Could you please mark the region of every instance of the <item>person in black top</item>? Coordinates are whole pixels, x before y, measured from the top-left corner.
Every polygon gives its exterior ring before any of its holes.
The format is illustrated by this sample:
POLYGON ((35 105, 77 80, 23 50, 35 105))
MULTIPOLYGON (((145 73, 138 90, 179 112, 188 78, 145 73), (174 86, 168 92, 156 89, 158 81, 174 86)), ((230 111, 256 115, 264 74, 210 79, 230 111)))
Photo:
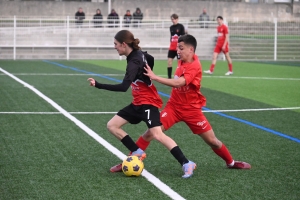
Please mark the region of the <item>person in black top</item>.
POLYGON ((102 10, 98 9, 97 8, 96 13, 93 18, 94 20, 94 22, 95 28, 103 27, 101 26, 103 18, 103 17, 101 13, 101 11, 102 10))
POLYGON ((171 20, 173 24, 173 25, 170 26, 170 45, 168 53, 168 66, 167 70, 168 74, 168 78, 170 79, 172 75, 172 66, 173 60, 176 56, 178 60, 179 58, 177 54, 177 47, 178 39, 180 36, 185 34, 185 29, 183 25, 179 23, 178 22, 178 15, 176 14, 172 14, 171 16, 171 20))
MULTIPOLYGON (((139 39, 135 38, 131 32, 127 30, 120 30, 115 36, 114 42, 115 48, 120 55, 125 55, 127 58, 126 74, 121 84, 103 84, 98 82, 92 78, 88 78, 90 85, 99 89, 103 89, 113 91, 126 92, 131 85, 133 100, 129 105, 122 109, 107 123, 107 127, 111 134, 112 134, 116 137, 132 152, 131 155, 137 156, 142 160, 146 157, 146 153, 140 148, 137 145, 127 133, 121 127, 128 123, 137 124, 144 121, 149 129, 143 134, 147 135, 150 140, 154 139, 160 142, 166 147, 182 166, 184 173, 183 178, 191 177, 196 166, 193 162, 189 162, 175 142, 169 137, 162 132, 161 126, 159 109, 163 103, 157 92, 156 88, 150 79, 150 78, 145 75, 145 68, 147 63, 152 69, 154 65, 154 58, 150 55, 140 50, 139 43, 139 39)), ((122 171, 122 165, 119 165, 110 169, 113 172, 122 171)))
POLYGON ((80 7, 76 13, 75 12, 75 16, 76 22, 75 22, 77 27, 80 27, 78 28, 82 27, 83 21, 85 18, 85 13, 84 13, 82 8, 80 7))
POLYGON ((115 26, 108 26, 111 27, 117 27, 116 23, 117 25, 119 22, 119 17, 115 10, 116 9, 112 9, 110 14, 108 15, 107 19, 109 24, 115 24, 115 26))

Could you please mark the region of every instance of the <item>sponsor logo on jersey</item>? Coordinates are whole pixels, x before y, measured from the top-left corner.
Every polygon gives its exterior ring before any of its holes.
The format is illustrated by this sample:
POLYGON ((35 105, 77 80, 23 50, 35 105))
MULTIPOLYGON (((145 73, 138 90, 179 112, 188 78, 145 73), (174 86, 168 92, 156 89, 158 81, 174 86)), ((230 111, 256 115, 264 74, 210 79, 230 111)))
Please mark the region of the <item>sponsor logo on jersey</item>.
MULTIPOLYGON (((208 122, 205 120, 204 120, 200 122, 197 122, 197 125, 203 127, 204 124, 208 122)), ((206 126, 205 125, 205 127, 206 127, 206 126)))

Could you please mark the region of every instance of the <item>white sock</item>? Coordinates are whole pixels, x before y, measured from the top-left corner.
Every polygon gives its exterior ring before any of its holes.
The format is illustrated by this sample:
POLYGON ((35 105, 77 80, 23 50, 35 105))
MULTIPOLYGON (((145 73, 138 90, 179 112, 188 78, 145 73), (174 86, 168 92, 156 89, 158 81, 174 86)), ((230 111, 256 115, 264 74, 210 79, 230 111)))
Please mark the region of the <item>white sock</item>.
POLYGON ((231 163, 227 166, 233 166, 235 162, 233 159, 232 163, 231 163))

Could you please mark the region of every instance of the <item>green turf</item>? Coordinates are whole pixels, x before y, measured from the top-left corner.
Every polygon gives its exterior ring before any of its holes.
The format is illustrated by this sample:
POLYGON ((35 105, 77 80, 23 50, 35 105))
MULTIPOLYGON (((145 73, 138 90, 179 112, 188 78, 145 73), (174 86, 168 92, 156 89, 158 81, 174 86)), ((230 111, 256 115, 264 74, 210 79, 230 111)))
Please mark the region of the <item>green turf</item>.
MULTIPOLYGON (((120 162, 118 158, 89 136, 63 115, 0 114, 0 199, 170 199, 143 177, 135 178, 125 177, 122 173, 112 174, 108 170, 111 166, 120 162)), ((198 166, 193 177, 187 180, 181 179, 182 172, 180 166, 167 150, 157 142, 152 142, 147 152, 148 156, 144 162, 146 169, 186 199, 298 199, 300 195, 300 176, 299 172, 300 158, 300 144, 296 142, 234 120, 211 113, 205 113, 218 138, 226 144, 235 159, 250 162, 253 168, 247 171, 227 169, 223 163, 198 136, 193 135, 184 123, 177 124, 165 133, 175 139, 188 158, 196 162, 198 166)), ((53 75, 49 74, 79 74, 79 72, 40 61, 0 61, 0 67, 11 73, 21 74, 16 76, 39 90, 69 112, 117 111, 131 101, 130 91, 119 93, 95 89, 89 86, 86 80, 90 75, 71 76, 53 75), (26 73, 40 73, 49 75, 30 75, 26 73)), ((271 80, 231 78, 217 78, 217 76, 223 76, 227 69, 226 64, 219 60, 213 77, 204 76, 202 92, 207 98, 207 107, 211 109, 228 109, 263 108, 300 106, 299 97, 299 80, 271 80)), ((9 77, 0 73, 0 112, 56 112, 53 107, 30 90, 9 77)), ((239 118, 300 139, 299 129, 300 113, 296 111, 233 112, 224 114, 239 118)), ((256 63, 234 62, 234 77, 299 78, 300 67, 256 63)), ((124 75, 124 61, 53 61, 69 66, 95 73, 124 75)), ((106 130, 106 124, 113 115, 84 115, 74 114, 75 117, 125 154, 128 152, 124 146, 106 130)), ((135 139, 147 128, 143 123, 136 125, 127 125, 123 128, 135 139)), ((155 72, 164 75, 166 70, 166 61, 156 61, 155 72)), ((159 91, 169 94, 170 88, 156 83, 159 91)), ((116 83, 99 77, 94 76, 97 80, 107 83, 116 83)), ((205 70, 209 67, 209 62, 201 62, 205 70)), ((123 76, 110 76, 120 80, 123 76)), ((163 97, 164 103, 168 99, 163 97)))

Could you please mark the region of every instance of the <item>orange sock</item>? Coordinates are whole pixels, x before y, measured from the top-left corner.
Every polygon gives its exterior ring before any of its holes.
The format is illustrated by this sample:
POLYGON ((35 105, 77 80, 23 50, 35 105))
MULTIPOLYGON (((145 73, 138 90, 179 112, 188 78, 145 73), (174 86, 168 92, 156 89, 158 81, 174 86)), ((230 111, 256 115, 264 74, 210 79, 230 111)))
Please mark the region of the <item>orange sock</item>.
POLYGON ((232 157, 229 151, 225 145, 223 143, 222 146, 220 149, 216 149, 212 148, 213 151, 225 161, 227 165, 231 164, 233 161, 232 157))
POLYGON ((211 64, 210 69, 211 72, 215 71, 214 70, 215 64, 211 64))
MULTIPOLYGON (((140 136, 136 142, 137 146, 141 149, 145 151, 146 150, 150 143, 151 142, 149 142, 145 140, 144 140, 142 136, 140 136)), ((130 156, 131 154, 133 152, 130 152, 130 156)))
POLYGON ((233 69, 232 70, 233 66, 232 68, 232 63, 230 63, 228 64, 229 70, 231 73, 233 69))

